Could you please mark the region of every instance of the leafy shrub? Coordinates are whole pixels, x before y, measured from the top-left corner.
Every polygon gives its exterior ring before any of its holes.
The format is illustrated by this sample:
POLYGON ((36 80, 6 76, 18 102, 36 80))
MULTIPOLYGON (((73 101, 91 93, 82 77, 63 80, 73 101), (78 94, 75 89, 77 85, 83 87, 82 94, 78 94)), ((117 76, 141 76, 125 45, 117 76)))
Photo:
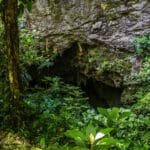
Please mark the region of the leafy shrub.
MULTIPOLYGON (((41 149, 64 150, 68 149, 81 150, 95 150, 99 149, 106 150, 110 149, 131 150, 148 150, 149 148, 150 137, 149 136, 149 124, 150 124, 148 116, 149 112, 140 113, 136 114, 129 109, 117 108, 108 108, 110 109, 99 108, 96 110, 92 109, 89 105, 86 97, 84 97, 84 93, 77 87, 64 83, 60 78, 56 77, 45 77, 43 81, 46 88, 38 88, 25 94, 24 99, 27 105, 31 108, 28 112, 28 116, 29 120, 26 124, 25 128, 23 128, 21 133, 32 141, 37 144, 38 143, 41 149)), ((142 100, 140 105, 134 106, 138 109, 134 109, 134 111, 141 109, 145 109, 149 110, 148 102, 149 98, 149 93, 142 100)))
POLYGON ((145 57, 143 61, 143 66, 142 64, 141 68, 139 72, 134 72, 132 73, 130 78, 132 79, 128 81, 142 84, 146 83, 150 83, 150 57, 145 57))
POLYGON ((81 131, 77 130, 73 129, 75 130, 68 130, 65 134, 66 136, 71 138, 74 139, 75 145, 77 145, 76 148, 81 149, 90 150, 88 149, 92 150, 96 150, 102 148, 100 149, 104 148, 103 149, 115 146, 119 146, 119 148, 122 143, 119 142, 119 140, 115 139, 112 137, 110 137, 110 133, 112 130, 112 128, 103 129, 102 128, 100 132, 95 131, 98 130, 93 126, 89 124, 89 125, 83 128, 82 129, 81 131))
POLYGON ((22 29, 20 33, 20 52, 21 50, 20 55, 20 59, 22 63, 23 64, 28 65, 32 65, 30 64, 36 63, 34 64, 41 62, 43 59, 43 57, 38 55, 38 50, 36 45, 38 45, 38 39, 35 37, 35 33, 33 32, 29 32, 28 30, 24 29, 22 29))
POLYGON ((21 73, 22 81, 24 86, 27 87, 29 86, 29 83, 32 79, 28 71, 28 68, 33 65, 37 67, 39 69, 39 73, 44 67, 47 67, 52 66, 56 56, 58 56, 55 54, 50 54, 53 53, 49 50, 50 51, 45 50, 43 46, 41 51, 41 46, 39 38, 35 37, 36 31, 33 30, 32 32, 25 29, 22 29, 20 33, 20 62, 21 73))
POLYGON ((50 50, 45 50, 43 45, 42 47, 42 51, 40 48, 41 46, 40 42, 40 39, 35 36, 36 32, 35 30, 29 32, 28 30, 24 29, 22 29, 20 33, 20 48, 21 52, 20 55, 20 59, 22 63, 22 64, 27 65, 35 64, 40 65, 41 65, 40 68, 44 67, 45 66, 49 67, 49 66, 53 64, 53 60, 55 59, 56 55, 57 54, 49 55, 53 52, 50 52, 50 50))
POLYGON ((133 105, 132 109, 138 114, 149 115, 150 113, 150 92, 146 92, 148 93, 145 93, 145 95, 142 95, 140 100, 139 98, 139 101, 134 105, 133 105))
POLYGON ((47 77, 42 81, 46 84, 47 88, 44 88, 34 89, 34 91, 30 92, 25 95, 24 100, 26 103, 31 109, 32 110, 28 113, 30 119, 31 117, 31 122, 29 121, 26 129, 22 129, 22 133, 27 137, 33 139, 31 138, 36 137, 35 141, 43 145, 47 144, 50 140, 53 143, 57 142, 61 142, 64 137, 63 133, 68 129, 71 129, 77 126, 79 126, 78 122, 81 122, 82 118, 82 112, 83 112, 90 108, 89 103, 88 105, 88 100, 85 96, 84 98, 84 93, 81 91, 79 87, 71 86, 73 85, 66 84, 59 79, 61 78, 53 77, 55 78, 49 77, 47 77))
POLYGON ((149 54, 150 50, 150 35, 144 35, 133 39, 133 44, 132 42, 133 48, 134 48, 136 53, 141 55, 142 53, 142 55, 149 54))
POLYGON ((87 126, 81 129, 76 129, 70 130, 66 132, 66 136, 70 137, 73 141, 72 147, 78 146, 78 149, 88 149, 95 150, 100 149, 104 150, 111 149, 117 149, 115 148, 122 150, 122 149, 127 150, 148 150, 149 148, 150 137, 149 136, 149 121, 148 117, 145 117, 142 115, 138 117, 132 111, 128 109, 118 108, 112 108, 110 109, 98 108, 99 114, 95 115, 92 121, 92 126, 87 126), (94 140, 96 136, 96 133, 101 133, 102 136, 96 141, 94 140), (94 139, 93 140, 93 144, 92 148, 89 147, 90 143, 90 138, 94 139))
POLYGON ((150 57, 146 57, 144 60, 144 63, 142 69, 140 71, 139 76, 142 82, 149 82, 150 84, 150 57))
MULTIPOLYGON (((128 90, 123 93, 124 95, 124 100, 128 100, 127 101, 127 103, 132 104, 136 102, 140 104, 141 103, 141 99, 142 99, 148 94, 150 87, 150 56, 149 58, 148 56, 143 59, 143 65, 142 65, 140 70, 139 72, 135 72, 131 73, 129 78, 126 79, 129 84, 130 85, 131 85, 128 89, 128 90)), ((141 108, 138 112, 142 111, 142 110, 141 108)), ((124 102, 126 103, 125 101, 124 102)))

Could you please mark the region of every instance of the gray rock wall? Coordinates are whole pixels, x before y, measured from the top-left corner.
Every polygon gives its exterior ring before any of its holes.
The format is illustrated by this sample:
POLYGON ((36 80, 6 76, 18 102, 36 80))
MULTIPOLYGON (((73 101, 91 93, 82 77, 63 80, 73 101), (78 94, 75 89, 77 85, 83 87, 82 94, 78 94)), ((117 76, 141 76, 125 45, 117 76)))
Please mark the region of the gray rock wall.
POLYGON ((37 0, 33 7, 32 11, 30 14, 30 27, 37 30, 40 35, 44 37, 48 37, 50 42, 49 41, 50 46, 58 47, 56 48, 60 49, 64 49, 70 46, 74 42, 85 43, 89 45, 96 44, 104 44, 112 48, 116 49, 120 49, 131 50, 129 47, 133 37, 136 36, 145 34, 150 33, 150 0, 37 0))

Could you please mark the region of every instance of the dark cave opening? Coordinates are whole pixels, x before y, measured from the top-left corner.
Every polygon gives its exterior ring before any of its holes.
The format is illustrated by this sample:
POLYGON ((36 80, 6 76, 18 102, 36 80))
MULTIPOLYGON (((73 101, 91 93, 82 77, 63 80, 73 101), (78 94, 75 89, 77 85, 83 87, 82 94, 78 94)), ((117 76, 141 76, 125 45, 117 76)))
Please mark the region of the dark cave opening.
POLYGON ((77 67, 73 64, 77 63, 76 61, 78 50, 77 51, 78 47, 77 44, 73 44, 71 48, 67 50, 64 51, 63 54, 58 56, 55 61, 53 66, 52 66, 48 68, 44 68, 39 72, 35 66, 31 67, 29 72, 31 73, 32 71, 32 79, 36 79, 36 81, 32 80, 31 85, 32 83, 32 87, 35 83, 40 83, 40 80, 44 78, 44 76, 56 76, 61 77, 64 81, 65 83, 74 84, 72 85, 80 86, 83 91, 84 91, 86 96, 89 97, 89 103, 94 107, 103 107, 107 108, 115 106, 119 107, 121 104, 121 95, 123 91, 123 89, 122 88, 118 88, 107 85, 102 82, 97 80, 93 77, 83 77, 84 79, 84 84, 83 82, 79 82, 78 84, 78 80, 83 76, 80 71, 80 68, 77 67), (38 74, 38 79, 37 77, 38 74), (34 73, 33 71, 34 69, 34 73))
POLYGON ((89 103, 94 107, 105 107, 103 108, 115 107, 113 106, 117 107, 121 106, 121 95, 123 91, 123 89, 122 88, 118 88, 110 86, 109 86, 105 84, 100 81, 95 80, 97 79, 90 78, 86 81, 86 85, 81 85, 81 87, 86 93, 86 94, 89 98, 89 103))

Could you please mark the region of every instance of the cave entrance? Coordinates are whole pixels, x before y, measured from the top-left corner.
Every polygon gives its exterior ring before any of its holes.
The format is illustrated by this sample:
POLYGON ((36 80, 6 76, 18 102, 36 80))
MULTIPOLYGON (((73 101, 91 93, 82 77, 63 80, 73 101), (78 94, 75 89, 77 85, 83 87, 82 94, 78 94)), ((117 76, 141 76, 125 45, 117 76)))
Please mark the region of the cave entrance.
MULTIPOLYGON (((78 47, 77 44, 73 44, 71 48, 64 51, 62 55, 57 57, 54 63, 54 65, 48 68, 43 68, 43 69, 39 75, 38 81, 36 83, 40 82, 39 81, 39 79, 43 79, 45 75, 46 76, 58 76, 60 77, 67 83, 75 85, 80 86, 85 93, 85 95, 89 97, 89 102, 92 106, 97 107, 104 107, 106 108, 116 106, 120 106, 121 96, 123 89, 114 87, 107 85, 102 82, 97 80, 93 77, 89 78, 84 76, 84 78, 82 74, 80 74, 80 68, 77 67, 73 64, 77 63, 76 60, 77 54, 78 56, 78 50, 77 52, 78 47), (78 83, 78 82, 82 76, 83 77, 84 83, 78 83)), ((37 74, 38 73, 34 73, 34 75, 32 76, 36 76, 31 78, 35 79, 37 74)))
POLYGON ((107 85, 102 82, 97 80, 93 77, 89 78, 85 76, 80 73, 80 68, 76 67, 76 65, 73 65, 79 63, 75 61, 78 54, 77 48, 78 48, 76 44, 75 44, 68 50, 64 51, 64 52, 61 57, 58 58, 55 63, 53 67, 50 69, 51 71, 50 75, 56 75, 64 79, 65 82, 71 84, 75 85, 80 86, 85 93, 86 96, 89 97, 89 103, 94 107, 103 107, 107 108, 115 106, 120 106, 121 100, 121 96, 123 89, 107 85))

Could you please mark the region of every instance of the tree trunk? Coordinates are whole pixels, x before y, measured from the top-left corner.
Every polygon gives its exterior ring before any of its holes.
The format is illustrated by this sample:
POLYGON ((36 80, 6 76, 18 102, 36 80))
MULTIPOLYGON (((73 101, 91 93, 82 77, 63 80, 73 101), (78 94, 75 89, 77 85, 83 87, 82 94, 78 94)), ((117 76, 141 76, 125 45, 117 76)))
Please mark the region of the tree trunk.
POLYGON ((10 116, 12 122, 11 122, 13 126, 18 126, 20 123, 20 118, 21 120, 20 113, 21 109, 20 94, 20 80, 19 61, 19 43, 18 24, 18 0, 5 0, 3 1, 4 7, 3 18, 5 30, 6 42, 7 53, 8 63, 8 75, 9 85, 11 93, 11 98, 9 102, 9 106, 10 112, 11 118, 10 116))

